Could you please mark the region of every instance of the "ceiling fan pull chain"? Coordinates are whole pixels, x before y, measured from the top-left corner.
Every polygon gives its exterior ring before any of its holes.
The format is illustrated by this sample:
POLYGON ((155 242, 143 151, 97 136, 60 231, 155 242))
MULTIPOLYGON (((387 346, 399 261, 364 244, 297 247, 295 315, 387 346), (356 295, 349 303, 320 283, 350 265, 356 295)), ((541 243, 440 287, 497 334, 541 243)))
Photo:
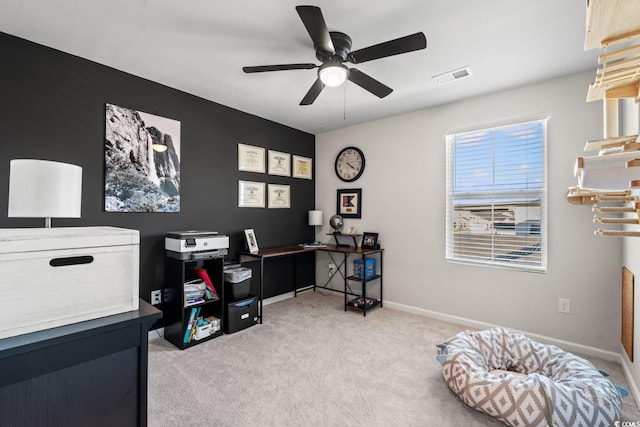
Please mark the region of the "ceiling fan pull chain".
POLYGON ((346 85, 343 85, 343 121, 346 121, 346 85))

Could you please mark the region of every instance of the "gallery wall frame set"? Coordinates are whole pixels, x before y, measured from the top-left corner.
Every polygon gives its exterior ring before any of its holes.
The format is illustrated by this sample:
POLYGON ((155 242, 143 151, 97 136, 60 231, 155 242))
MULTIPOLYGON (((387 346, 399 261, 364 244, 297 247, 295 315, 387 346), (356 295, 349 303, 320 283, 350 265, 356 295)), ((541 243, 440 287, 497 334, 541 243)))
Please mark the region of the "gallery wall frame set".
POLYGON ((265 150, 265 148, 246 144, 238 143, 238 170, 242 171, 258 173, 267 173, 271 175, 307 179, 311 180, 313 177, 313 158, 301 156, 275 150, 265 150))
POLYGON ((291 194, 290 185, 276 184, 265 184, 264 182, 246 181, 239 180, 238 183, 238 206, 252 208, 265 208, 265 204, 271 209, 286 208, 291 208, 291 194))

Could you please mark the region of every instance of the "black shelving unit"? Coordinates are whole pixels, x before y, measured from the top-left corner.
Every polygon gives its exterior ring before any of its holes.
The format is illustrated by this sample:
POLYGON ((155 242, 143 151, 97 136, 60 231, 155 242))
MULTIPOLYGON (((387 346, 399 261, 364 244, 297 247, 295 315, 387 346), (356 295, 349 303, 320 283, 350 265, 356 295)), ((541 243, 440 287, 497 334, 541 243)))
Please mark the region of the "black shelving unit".
MULTIPOLYGON (((345 311, 349 308, 358 310, 362 310, 363 316, 366 316, 367 311, 377 306, 382 307, 382 297, 383 285, 382 281, 383 261, 383 249, 366 249, 358 248, 362 256, 363 267, 362 278, 358 278, 352 275, 345 278, 345 311), (374 277, 366 278, 366 262, 367 256, 377 255, 380 257, 376 264, 378 270, 374 277), (361 294, 355 298, 348 300, 347 293, 348 281, 361 283, 361 294), (378 280, 380 288, 380 299, 367 297, 367 285, 378 280)), ((345 272, 347 267, 345 266, 345 272)))
POLYGON ((194 260, 190 259, 184 260, 175 257, 168 251, 165 260, 165 291, 164 299, 165 303, 163 312, 165 320, 164 338, 180 349, 185 349, 217 337, 223 334, 224 318, 224 278, 223 273, 224 257, 218 256, 194 260), (184 297, 184 283, 199 277, 193 269, 197 267, 205 269, 213 283, 218 294, 218 298, 187 306, 184 297), (220 320, 220 329, 214 333, 199 340, 193 339, 185 344, 184 337, 189 321, 192 308, 200 308, 199 316, 205 317, 214 316, 220 320))

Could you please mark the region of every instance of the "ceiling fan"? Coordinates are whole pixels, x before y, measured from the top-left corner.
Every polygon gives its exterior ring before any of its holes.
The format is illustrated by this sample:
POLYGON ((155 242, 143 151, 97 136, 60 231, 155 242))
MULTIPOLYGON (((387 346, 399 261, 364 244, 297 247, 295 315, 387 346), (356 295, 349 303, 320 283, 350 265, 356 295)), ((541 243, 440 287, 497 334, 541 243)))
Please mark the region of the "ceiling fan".
POLYGON ((341 85, 347 79, 380 98, 388 95, 394 90, 355 68, 349 68, 342 63, 347 62, 356 64, 418 50, 426 48, 427 43, 425 35, 420 32, 357 50, 351 52, 352 40, 348 35, 337 31, 328 32, 320 7, 303 5, 295 7, 313 42, 317 59, 323 63, 319 65, 311 63, 252 66, 243 67, 244 73, 254 73, 275 71, 319 68, 318 77, 300 103, 300 105, 310 105, 315 101, 325 86, 335 87, 341 85))

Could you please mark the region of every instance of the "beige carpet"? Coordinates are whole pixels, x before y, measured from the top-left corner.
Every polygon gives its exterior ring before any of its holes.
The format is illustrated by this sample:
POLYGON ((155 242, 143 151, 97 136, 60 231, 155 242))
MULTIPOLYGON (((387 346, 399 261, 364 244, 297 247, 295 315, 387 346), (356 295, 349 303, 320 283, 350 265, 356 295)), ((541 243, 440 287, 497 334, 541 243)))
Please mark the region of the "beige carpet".
MULTIPOLYGON (((343 312, 341 296, 307 292, 300 296, 264 306, 264 323, 236 333, 223 336, 182 351, 162 339, 151 340, 149 356, 149 426, 464 426, 503 426, 499 422, 466 406, 447 387, 442 378, 440 365, 435 361, 436 345, 465 328, 456 325, 386 308, 372 310, 366 317, 353 311, 343 312)), ((591 359, 595 366, 610 373, 612 381, 628 389, 619 364, 591 359)), ((632 396, 623 399, 622 421, 640 421, 640 414, 632 396)))

